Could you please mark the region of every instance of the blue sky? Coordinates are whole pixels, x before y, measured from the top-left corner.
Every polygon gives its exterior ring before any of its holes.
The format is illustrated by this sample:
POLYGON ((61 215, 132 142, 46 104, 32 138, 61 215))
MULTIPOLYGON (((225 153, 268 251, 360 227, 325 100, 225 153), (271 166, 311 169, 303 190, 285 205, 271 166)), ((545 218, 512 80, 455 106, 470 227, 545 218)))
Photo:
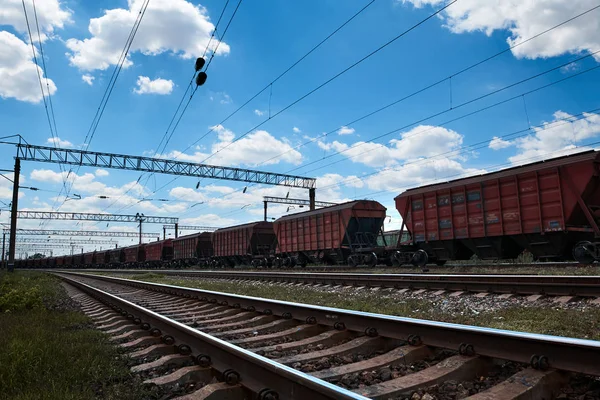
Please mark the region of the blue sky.
MULTIPOLYGON (((600 50, 600 8, 593 11, 371 117, 349 126, 349 122, 436 82, 596 6, 590 0, 539 2, 523 5, 517 0, 491 1, 459 0, 439 14, 237 141, 235 140, 277 112, 446 4, 440 0, 377 0, 303 61, 222 125, 218 124, 370 1, 330 0, 295 2, 243 0, 210 66, 206 84, 198 89, 162 157, 212 164, 243 167, 317 177, 317 199, 333 202, 372 197, 388 207, 390 229, 402 223, 392 199, 406 188, 551 157, 596 146, 600 132, 600 117, 581 113, 599 108, 600 70, 593 70, 522 97, 517 96, 597 66, 600 56, 592 56, 467 105, 461 104, 600 50), (518 98, 456 121, 446 122, 513 97, 518 98), (476 150, 463 151, 461 147, 482 142, 476 150), (197 144, 193 144, 213 127, 213 131, 197 144), (517 131, 518 136, 497 139, 517 131)), ((193 73, 193 62, 205 48, 225 1, 151 0, 89 150, 136 155, 154 155, 193 73)), ((142 1, 37 1, 46 72, 40 68, 51 90, 60 147, 81 147, 142 1)), ((171 183, 172 176, 140 174, 136 172, 82 168, 67 181, 83 199, 64 202, 60 211, 101 212, 173 216, 187 224, 223 226, 262 219, 262 195, 285 196, 289 189, 203 179, 181 178, 171 183), (166 202, 140 200, 166 198, 166 202)), ((31 144, 53 145, 27 34, 21 0, 0 1, 0 82, 0 117, 3 137, 20 133, 31 144)), ((57 165, 23 162, 22 185, 39 187, 42 191, 21 190, 20 209, 49 210, 63 203, 65 193, 59 194, 65 178, 57 165)), ((135 230, 134 226, 53 221, 44 223, 44 228, 135 230)), ((14 145, 1 145, 1 169, 13 168, 14 145)), ((239 1, 231 0, 217 29, 220 36, 239 1)), ((0 200, 8 204, 12 193, 9 181, 0 180, 0 200)), ((273 205, 270 209, 271 218, 302 210, 273 205)), ((24 220, 19 227, 40 227, 40 221, 24 220)), ((290 197, 308 197, 302 190, 292 190, 290 197)), ((31 0, 25 0, 32 24, 33 12, 31 0)), ((33 38, 41 62, 35 24, 33 38)), ((145 231, 162 231, 161 226, 146 227, 145 231)))

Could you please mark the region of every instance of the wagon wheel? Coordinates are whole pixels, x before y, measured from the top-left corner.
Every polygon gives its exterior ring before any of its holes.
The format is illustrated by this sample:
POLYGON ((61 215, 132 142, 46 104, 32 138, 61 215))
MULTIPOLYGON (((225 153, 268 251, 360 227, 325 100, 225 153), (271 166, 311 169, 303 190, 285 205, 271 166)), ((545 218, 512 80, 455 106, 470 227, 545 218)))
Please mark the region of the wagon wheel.
POLYGON ((590 264, 594 262, 595 258, 593 254, 594 249, 595 245, 588 241, 580 242, 573 248, 573 256, 576 261, 582 264, 590 264))
POLYGON ((420 249, 414 253, 411 262, 414 266, 421 267, 425 266, 427 264, 428 260, 428 255, 424 250, 420 249))
POLYGON ((376 266, 378 262, 378 258, 376 254, 373 252, 374 253, 370 253, 367 257, 367 262, 366 262, 369 267, 374 267, 376 266))
POLYGON ((359 259, 357 255, 350 255, 347 261, 349 266, 354 268, 358 266, 359 262, 359 259))

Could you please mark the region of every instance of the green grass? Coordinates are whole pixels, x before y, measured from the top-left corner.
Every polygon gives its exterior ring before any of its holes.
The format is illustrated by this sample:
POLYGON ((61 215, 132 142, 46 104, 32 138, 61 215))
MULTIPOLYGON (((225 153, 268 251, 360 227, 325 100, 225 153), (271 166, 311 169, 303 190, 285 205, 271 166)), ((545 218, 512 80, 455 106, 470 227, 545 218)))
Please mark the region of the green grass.
POLYGON ((120 351, 110 343, 105 335, 92 327, 90 319, 72 307, 64 290, 56 277, 41 273, 19 271, 11 274, 0 272, 0 388, 0 399, 103 399, 128 399, 155 398, 141 386, 140 379, 131 374, 120 351))
POLYGON ((462 305, 457 302, 453 312, 446 312, 439 304, 451 300, 443 296, 433 299, 400 299, 378 292, 356 293, 350 294, 346 292, 327 292, 307 287, 285 287, 274 285, 255 285, 248 283, 221 282, 212 280, 206 281, 199 279, 183 279, 175 277, 155 276, 144 278, 133 275, 132 279, 252 296, 361 311, 455 323, 561 336, 600 340, 600 307, 589 307, 584 311, 577 309, 564 309, 547 306, 512 306, 475 313, 468 309, 468 305, 462 305))

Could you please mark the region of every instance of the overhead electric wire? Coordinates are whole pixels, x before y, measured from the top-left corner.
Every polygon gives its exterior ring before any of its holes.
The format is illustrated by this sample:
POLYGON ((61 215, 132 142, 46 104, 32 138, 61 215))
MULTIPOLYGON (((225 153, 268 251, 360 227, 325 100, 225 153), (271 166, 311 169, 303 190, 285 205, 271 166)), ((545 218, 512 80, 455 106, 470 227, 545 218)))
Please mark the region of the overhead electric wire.
MULTIPOLYGON (((373 197, 365 197, 386 193, 394 192, 396 193, 405 191, 413 188, 447 182, 448 179, 453 178, 453 180, 475 176, 467 173, 460 173, 446 176, 425 182, 420 182, 418 186, 412 185, 407 185, 396 188, 382 190, 363 194, 359 197, 364 199, 373 197)), ((600 141, 596 141, 578 146, 576 145, 569 149, 561 149, 544 153, 542 154, 520 160, 521 164, 517 165, 511 162, 493 165, 483 168, 494 168, 494 170, 485 173, 490 173, 497 172, 503 169, 502 167, 511 166, 516 167, 522 165, 523 161, 535 162, 553 158, 555 157, 544 158, 555 154, 559 154, 579 148, 583 148, 600 144, 600 141)), ((566 154, 569 155, 576 154, 580 152, 573 152, 566 154)))
MULTIPOLYGON (((555 120, 549 123, 543 123, 536 126, 532 126, 506 134, 498 136, 454 149, 415 160, 406 162, 401 165, 397 165, 368 173, 360 176, 344 180, 340 182, 321 187, 318 189, 324 189, 341 186, 354 181, 363 181, 366 177, 391 172, 396 172, 400 169, 413 165, 426 164, 440 157, 455 157, 485 147, 495 139, 509 139, 513 140, 531 135, 532 131, 539 132, 553 129, 579 121, 586 120, 589 118, 584 114, 592 114, 596 116, 600 115, 600 107, 584 112, 555 120)), ((346 161, 347 159, 337 161, 346 161)))
MULTIPOLYGON (((520 94, 493 104, 489 105, 455 118, 450 121, 446 122, 447 123, 468 117, 480 112, 493 108, 519 98, 525 95, 553 86, 557 84, 600 68, 600 65, 598 65, 576 73, 558 80, 520 94)), ((410 126, 414 125, 429 119, 447 112, 448 110, 442 112, 436 113, 425 118, 419 120, 400 128, 379 136, 380 137, 405 129, 410 126)), ((584 56, 574 61, 567 63, 567 65, 580 60, 588 56, 584 56)), ((222 198, 232 193, 228 193, 216 199, 222 198)), ((480 99, 488 96, 484 95, 479 98, 480 99)), ((532 79, 534 77, 524 80, 524 81, 532 79)), ((468 102, 471 103, 476 100, 472 100, 468 102)), ((590 56, 596 53, 591 53, 590 56)), ((347 160, 345 158, 341 161, 347 160)), ((542 74, 536 74, 537 76, 542 74)), ((509 86, 515 86, 513 84, 509 86)), ((501 92, 503 89, 499 89, 501 92)), ((310 163, 305 165, 310 165, 310 163)), ((556 68, 551 69, 555 70, 556 68)))
MULTIPOLYGON (((171 120, 165 133, 154 154, 160 153, 164 152, 166 148, 195 94, 198 88, 198 86, 192 91, 184 108, 181 113, 170 135, 168 133, 179 111, 184 100, 192 86, 195 77, 198 71, 194 71, 192 78, 186 89, 178 106, 171 120), (159 150, 161 145, 165 138, 167 138, 162 150, 159 150)), ((223 40, 225 35, 243 0, 239 0, 237 5, 220 39, 217 36, 218 44, 212 52, 211 62, 220 44, 223 40)), ((230 0, 227 0, 224 6, 210 38, 202 56, 204 58, 209 48, 212 39, 216 36, 216 31, 230 0)), ((130 188, 113 202, 103 209, 103 211, 111 207, 116 203, 133 188, 130 188)), ((150 178, 155 173, 150 173, 145 183, 146 185, 150 178)), ((140 174, 138 180, 138 183, 144 174, 140 174)), ((207 65, 204 72, 208 71, 208 65, 207 65)))
MULTIPOLYGON (((286 173, 308 166, 332 157, 336 155, 342 154, 382 138, 404 130, 410 127, 455 110, 516 86, 565 67, 600 53, 600 50, 594 52, 576 59, 570 62, 565 63, 501 88, 477 97, 450 108, 433 114, 382 134, 340 151, 338 151, 323 157, 319 160, 315 160, 287 171, 286 173)), ((532 90, 528 91, 477 110, 439 125, 444 125, 491 108, 530 94, 561 82, 586 73, 596 69, 600 67, 600 65, 572 74, 562 79, 532 90)), ((428 131, 423 130, 404 137, 409 138, 428 131)), ((361 155, 372 150, 369 150, 352 157, 361 155)), ((315 171, 313 169, 307 172, 315 171)))
MULTIPOLYGON (((200 163, 203 163, 218 153, 244 137, 270 120, 274 118, 317 91, 352 69, 405 35, 440 13, 459 0, 453 0, 424 19, 413 25, 360 59, 299 98, 275 114, 271 116, 225 146, 207 157, 200 163)), ((375 1, 371 1, 334 31, 274 80, 253 96, 241 106, 227 117, 220 123, 212 128, 206 133, 183 150, 183 153, 198 143, 209 134, 214 131, 215 127, 222 124, 257 97, 284 75, 336 33, 347 24, 371 5, 375 1)), ((178 176, 159 188, 161 189, 178 179, 178 176)))
MULTIPOLYGON (((97 109, 91 124, 85 137, 84 142, 85 150, 88 149, 95 134, 116 83, 118 77, 129 52, 131 46, 144 16, 150 0, 144 0, 136 19, 123 48, 123 49, 103 94, 100 104, 97 109)), ((74 178, 73 183, 66 192, 65 199, 59 207, 58 209, 63 206, 71 190, 76 178, 74 178)), ((78 173, 81 166, 78 166, 75 175, 78 173)), ((73 169, 70 169, 67 178, 71 173, 73 169)))
MULTIPOLYGON (((413 97, 466 72, 516 48, 547 33, 556 29, 580 17, 600 8, 600 4, 594 7, 572 17, 564 21, 515 44, 503 50, 485 58, 458 71, 444 78, 415 91, 399 99, 385 105, 373 111, 340 126, 351 126, 354 124, 381 112, 389 108, 413 97)), ((309 140, 291 148, 258 164, 260 165, 278 158, 292 151, 310 144, 339 131, 339 126, 334 129, 316 138, 309 140)))
MULTIPOLYGON (((272 119, 276 117, 303 100, 335 80, 393 43, 404 36, 439 14, 460 0, 452 0, 447 4, 409 28, 405 30, 355 62, 300 97, 271 116, 271 115, 264 121, 258 124, 237 138, 210 155, 203 160, 202 164, 220 152, 243 138, 272 119)), ((189 148, 198 142, 194 142, 189 148)))
MULTIPOLYGON (((506 53, 513 49, 539 37, 564 25, 599 8, 600 4, 564 21, 515 44, 503 50, 485 58, 427 86, 364 115, 348 123, 341 125, 346 126, 350 126, 355 123, 370 117, 406 100, 419 94, 448 80, 464 73, 501 55, 506 53)), ((338 127, 317 138, 311 139, 268 159, 256 165, 262 165, 269 161, 280 157, 294 150, 319 140, 329 135, 338 131, 338 127)), ((270 83, 231 114, 218 125, 221 125, 242 108, 253 100, 265 90, 270 87, 270 83)), ((373 2, 371 2, 360 10, 328 37, 329 38, 336 32, 353 19, 373 2)), ((199 139, 182 151, 182 154, 201 140, 216 128, 213 127, 199 139)), ((169 185, 178 179, 178 176, 169 181, 166 185, 161 186, 160 190, 169 185)), ((308 53, 292 66, 294 66, 317 47, 325 41, 316 46, 308 53)), ((292 68, 291 67, 273 81, 277 80, 292 68)))
MULTIPOLYGON (((336 34, 343 28, 362 13, 376 1, 374 0, 370 0, 366 5, 356 12, 349 18, 308 51, 270 82, 230 114, 218 124, 214 126, 199 139, 191 145, 186 148, 182 153, 186 151, 205 137, 214 131, 215 127, 223 124, 228 120, 235 115, 261 94, 289 72, 336 34)), ((179 178, 173 178, 167 185, 178 179, 179 178)), ((183 95, 180 105, 183 101, 187 92, 183 95)), ((109 206, 110 208, 114 203, 109 206)), ((176 113, 173 118, 174 120, 176 113)), ((168 125, 170 126, 172 122, 168 125)))
MULTIPOLYGON (((32 0, 34 15, 36 26, 41 58, 42 62, 43 70, 46 76, 46 85, 48 97, 48 103, 46 100, 46 95, 43 88, 42 78, 39 71, 39 67, 31 30, 28 16, 24 0, 22 0, 22 4, 30 41, 37 74, 43 101, 53 143, 55 148, 58 148, 58 139, 59 139, 53 105, 48 81, 49 77, 48 70, 45 61, 41 36, 35 3, 35 0, 32 0), (50 110, 48 107, 50 104, 50 110)), ((64 175, 64 170, 62 164, 59 164, 59 168, 63 179, 63 187, 66 191, 66 179, 64 175)), ((57 199, 55 199, 52 209, 56 206, 57 199)))

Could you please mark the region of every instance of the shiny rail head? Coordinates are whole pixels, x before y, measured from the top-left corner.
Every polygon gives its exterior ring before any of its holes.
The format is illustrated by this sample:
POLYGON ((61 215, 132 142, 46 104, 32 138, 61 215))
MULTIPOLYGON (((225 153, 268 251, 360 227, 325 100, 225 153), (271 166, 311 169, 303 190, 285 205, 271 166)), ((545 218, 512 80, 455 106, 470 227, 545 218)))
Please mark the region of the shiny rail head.
POLYGON ((457 331, 477 333, 492 336, 500 336, 552 344, 557 344, 583 347, 600 351, 600 341, 590 340, 524 332, 505 330, 494 328, 480 327, 451 323, 412 318, 350 310, 329 307, 253 297, 186 287, 148 282, 107 276, 64 271, 68 274, 84 276, 116 282, 144 284, 150 287, 189 291, 204 295, 213 295, 226 296, 240 300, 257 301, 293 307, 300 307, 338 315, 346 315, 387 321, 457 331))
MULTIPOLYGON (((174 320, 141 306, 107 292, 71 278, 57 273, 62 279, 76 284, 89 292, 96 293, 115 302, 129 307, 139 312, 168 324, 177 330, 194 336, 202 341, 242 356, 248 360, 252 360, 275 372, 282 373, 289 377, 293 377, 296 382, 306 385, 322 387, 327 392, 333 392, 338 399, 368 400, 368 398, 328 382, 322 380, 257 354, 251 351, 229 343, 221 339, 212 336, 180 322, 174 320)), ((91 276, 87 274, 71 274, 74 275, 81 275, 87 277, 102 278, 99 276, 91 276)))

